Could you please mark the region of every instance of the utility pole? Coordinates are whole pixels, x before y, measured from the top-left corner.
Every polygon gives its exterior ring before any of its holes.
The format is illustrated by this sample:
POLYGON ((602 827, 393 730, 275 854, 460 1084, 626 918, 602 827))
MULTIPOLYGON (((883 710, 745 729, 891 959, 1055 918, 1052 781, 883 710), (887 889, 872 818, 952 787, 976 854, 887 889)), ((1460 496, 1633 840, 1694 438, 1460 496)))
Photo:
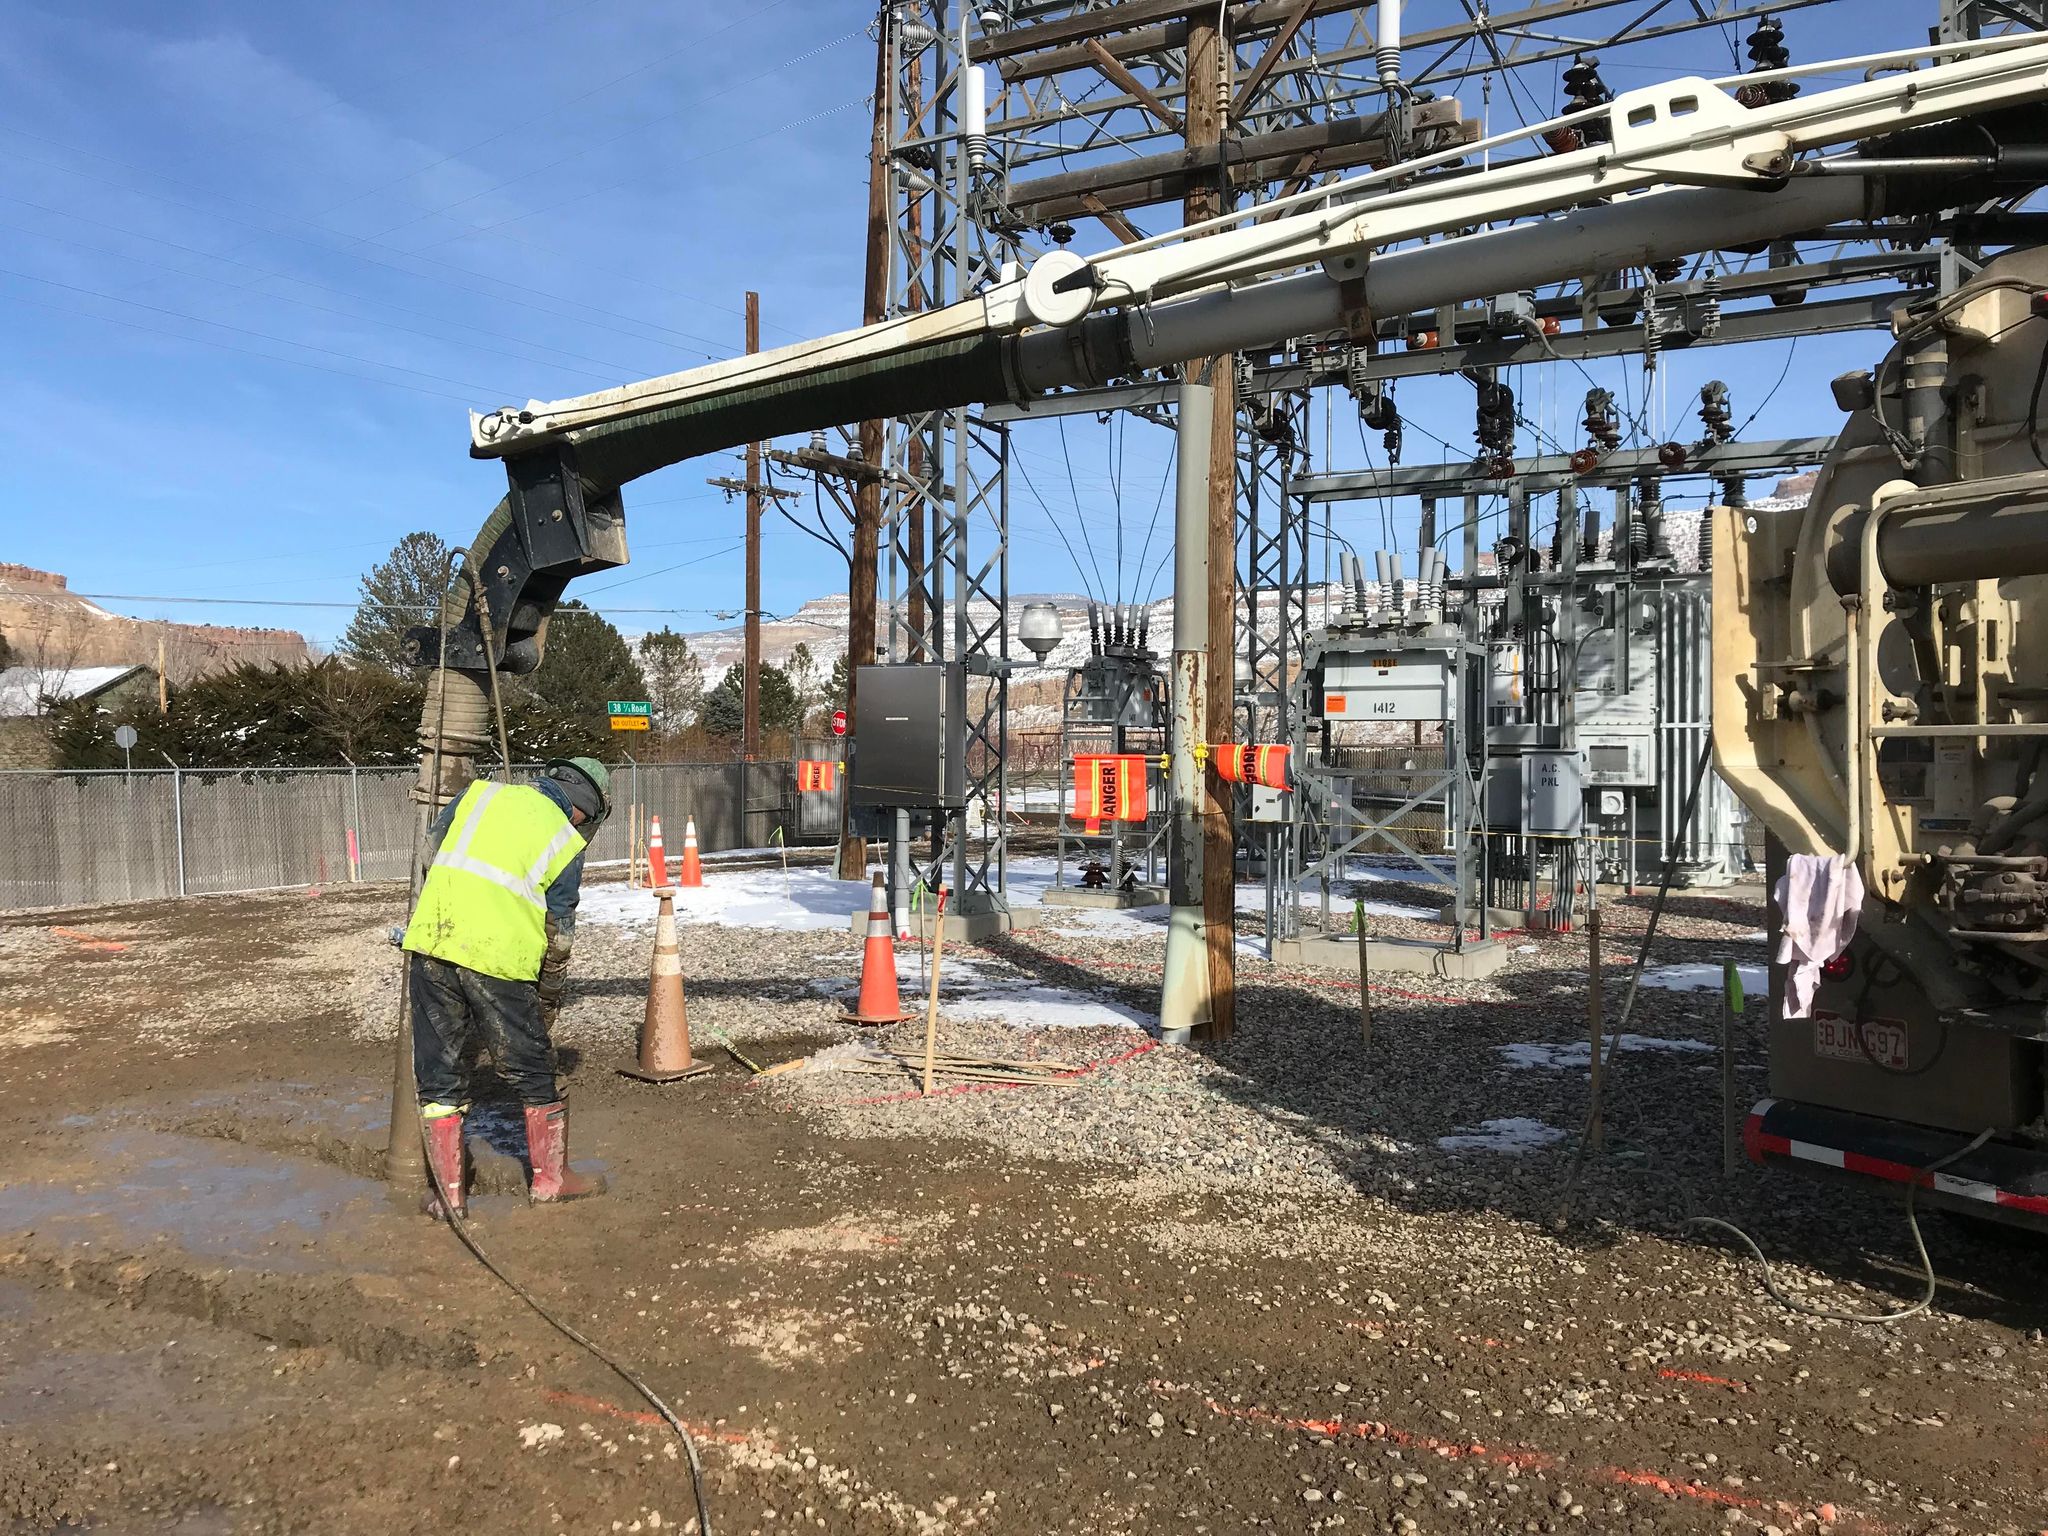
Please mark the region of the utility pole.
MULTIPOLYGON (((1206 368, 1211 395, 1207 467, 1207 663, 1204 741, 1228 743, 1234 735, 1237 453, 1235 359, 1227 354, 1189 365, 1189 373, 1206 368)), ((1230 787, 1207 771, 1201 775, 1202 886, 1209 986, 1207 1039, 1227 1040, 1235 1027, 1235 844, 1230 787)), ((1232 57, 1221 8, 1192 11, 1187 20, 1184 116, 1186 144, 1191 153, 1220 149, 1228 132, 1232 57)), ((1191 177, 1184 198, 1184 221, 1190 225, 1226 213, 1233 203, 1227 155, 1218 153, 1214 177, 1191 177)))
MULTIPOLYGON (((761 586, 760 546, 763 499, 760 493, 760 442, 749 442, 746 449, 745 542, 745 647, 743 689, 744 697, 742 752, 744 761, 756 761, 760 750, 761 586)), ((759 351, 759 295, 750 289, 745 296, 745 349, 749 355, 759 351)))
MULTIPOLYGON (((1228 354, 1186 362, 1179 394, 1169 798, 1174 823, 1169 863, 1170 915, 1160 1020, 1164 1039, 1228 1039, 1234 1024, 1234 847, 1228 786, 1207 769, 1207 745, 1232 740, 1235 641, 1236 447, 1234 359, 1228 354)), ((1216 13, 1205 9, 1187 17, 1183 134, 1192 164, 1223 146, 1229 110, 1230 53, 1216 13)), ((1190 176, 1184 199, 1184 222, 1190 225, 1221 215, 1231 203, 1227 157, 1214 152, 1215 174, 1190 176)))
MULTIPOLYGON (((888 146, 892 117, 892 42, 889 10, 883 7, 878 30, 865 237, 863 325, 875 325, 887 316, 891 206, 888 146)), ((875 661, 882 492, 879 479, 860 482, 854 489, 849 561, 846 709, 848 754, 858 737, 857 669, 875 661)), ((852 795, 843 795, 838 870, 841 879, 861 879, 867 860, 865 840, 855 835, 851 820, 852 795)), ((880 469, 885 449, 885 427, 879 419, 859 424, 858 441, 865 464, 880 469)))
MULTIPOLYGON (((746 445, 744 480, 711 476, 706 483, 731 495, 743 495, 745 508, 745 586, 742 755, 747 762, 757 760, 760 747, 759 678, 761 667, 761 633, 760 551, 763 511, 769 500, 794 499, 800 494, 795 490, 766 484, 761 475, 762 443, 753 442, 746 445)), ((758 294, 750 291, 745 294, 745 341, 748 354, 759 351, 759 321, 758 294)))

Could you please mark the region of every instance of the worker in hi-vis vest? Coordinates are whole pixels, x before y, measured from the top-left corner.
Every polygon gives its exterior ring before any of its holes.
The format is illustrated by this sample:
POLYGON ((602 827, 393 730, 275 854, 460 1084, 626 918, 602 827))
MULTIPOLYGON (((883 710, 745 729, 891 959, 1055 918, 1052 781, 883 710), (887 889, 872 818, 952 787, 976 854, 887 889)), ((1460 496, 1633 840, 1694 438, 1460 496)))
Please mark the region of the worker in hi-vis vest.
MULTIPOLYGON (((471 1105, 465 1051, 477 1034, 524 1107, 534 1202, 552 1202, 604 1192, 604 1178, 567 1167, 566 1116, 550 1031, 565 994, 585 846, 609 814, 609 773, 599 761, 583 757, 552 760, 534 787, 477 780, 444 809, 433 825, 431 862, 403 942, 409 961, 415 1074, 434 1186, 445 1191, 457 1215, 466 1215, 464 1118, 471 1105)), ((445 1214, 433 1189, 424 1208, 437 1218, 445 1214)))

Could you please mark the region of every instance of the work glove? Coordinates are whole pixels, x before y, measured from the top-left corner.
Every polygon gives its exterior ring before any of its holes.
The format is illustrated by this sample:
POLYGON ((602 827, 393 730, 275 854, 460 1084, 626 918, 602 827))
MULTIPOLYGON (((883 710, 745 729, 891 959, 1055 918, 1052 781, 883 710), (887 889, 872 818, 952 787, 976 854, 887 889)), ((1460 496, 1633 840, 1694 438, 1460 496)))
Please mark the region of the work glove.
POLYGON ((541 1008, 541 1019, 544 1027, 551 1027, 566 997, 572 942, 569 936, 556 931, 551 917, 547 925, 547 945, 537 984, 541 1008))

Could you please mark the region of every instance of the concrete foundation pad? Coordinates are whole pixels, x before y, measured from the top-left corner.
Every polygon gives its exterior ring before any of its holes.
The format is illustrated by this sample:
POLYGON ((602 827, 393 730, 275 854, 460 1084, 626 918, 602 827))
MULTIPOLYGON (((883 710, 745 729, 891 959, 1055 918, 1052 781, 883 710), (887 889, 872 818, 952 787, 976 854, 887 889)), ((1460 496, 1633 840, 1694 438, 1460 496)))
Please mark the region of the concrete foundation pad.
MULTIPOLYGON (((1021 907, 1008 912, 993 911, 962 914, 948 913, 945 919, 945 937, 950 942, 971 942, 1008 932, 1035 929, 1042 924, 1042 915, 1035 907, 1021 907)), ((854 938, 865 941, 870 914, 863 911, 853 914, 849 931, 854 938)), ((912 932, 917 935, 924 930, 913 916, 912 932)))
MULTIPOLYGON (((1489 908, 1487 914, 1488 925, 1492 929, 1520 930, 1527 926, 1525 913, 1519 909, 1489 908)), ((1448 925, 1454 922, 1454 910, 1446 905, 1438 910, 1437 920, 1448 925)), ((1468 915, 1468 921, 1476 926, 1477 914, 1475 909, 1468 915)))
POLYGON ((1065 887, 1055 887, 1045 891, 1040 899, 1042 905, 1073 908, 1118 910, 1159 905, 1165 902, 1165 892, 1157 888, 1140 887, 1130 891, 1065 887))
MULTIPOLYGON (((1480 979, 1498 972, 1507 962, 1508 948, 1493 942, 1469 943, 1460 951, 1417 940, 1374 938, 1368 940, 1367 964, 1373 973, 1433 975, 1456 980, 1480 979)), ((1356 938, 1347 935, 1275 940, 1271 950, 1276 964, 1346 972, 1355 977, 1359 964, 1356 938)))

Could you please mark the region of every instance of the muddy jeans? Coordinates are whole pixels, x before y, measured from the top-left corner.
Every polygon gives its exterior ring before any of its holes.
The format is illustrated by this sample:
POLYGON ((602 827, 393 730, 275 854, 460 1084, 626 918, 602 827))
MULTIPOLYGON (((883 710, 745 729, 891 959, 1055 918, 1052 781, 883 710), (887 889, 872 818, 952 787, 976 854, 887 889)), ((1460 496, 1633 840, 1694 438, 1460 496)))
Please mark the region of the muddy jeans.
POLYGON ((433 957, 415 953, 409 956, 415 1074, 421 1103, 469 1104, 469 1078, 462 1059, 475 1031, 522 1104, 536 1106, 559 1102, 555 1052, 542 1018, 536 983, 498 979, 433 957))

